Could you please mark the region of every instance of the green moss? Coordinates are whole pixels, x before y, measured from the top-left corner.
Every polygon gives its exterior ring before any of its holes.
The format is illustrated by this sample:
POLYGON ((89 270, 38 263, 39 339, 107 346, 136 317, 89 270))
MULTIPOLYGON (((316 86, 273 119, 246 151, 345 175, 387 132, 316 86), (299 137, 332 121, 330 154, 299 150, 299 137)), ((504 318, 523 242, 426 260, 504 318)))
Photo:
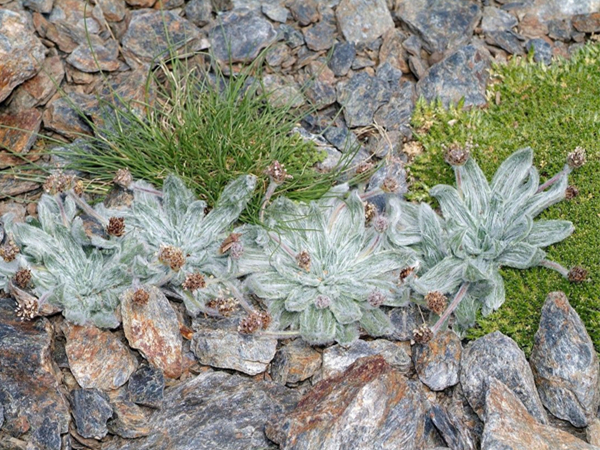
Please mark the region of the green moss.
POLYGON ((571 284, 554 271, 542 268, 523 270, 504 269, 502 273, 506 284, 506 303, 489 317, 478 319, 478 326, 470 331, 469 337, 474 338, 498 330, 513 338, 528 353, 531 349, 539 321, 541 308, 548 292, 563 290, 585 324, 596 346, 600 351, 600 198, 600 46, 587 46, 569 61, 561 61, 548 67, 523 60, 516 60, 507 65, 493 67, 493 82, 489 91, 490 106, 486 109, 467 111, 445 110, 438 105, 418 104, 413 120, 416 137, 426 149, 410 166, 413 188, 409 198, 430 201, 427 190, 438 183, 454 184, 453 172, 443 159, 442 144, 464 143, 470 138, 476 147, 472 153, 489 180, 503 160, 515 150, 528 146, 534 149, 534 163, 539 170, 542 182, 563 168, 567 153, 579 145, 587 150, 588 164, 570 174, 570 183, 579 189, 579 196, 551 207, 538 218, 571 220, 576 228, 575 233, 565 241, 546 249, 549 258, 568 268, 579 264, 588 269, 590 281, 580 284, 571 284))

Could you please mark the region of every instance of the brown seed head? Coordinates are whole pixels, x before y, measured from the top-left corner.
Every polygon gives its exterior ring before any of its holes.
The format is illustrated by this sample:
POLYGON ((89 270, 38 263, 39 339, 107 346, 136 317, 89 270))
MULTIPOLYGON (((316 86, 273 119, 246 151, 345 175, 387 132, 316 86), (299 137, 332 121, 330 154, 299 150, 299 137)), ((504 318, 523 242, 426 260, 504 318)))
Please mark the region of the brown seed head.
POLYGON ((579 195, 579 191, 576 186, 570 185, 566 187, 565 194, 565 198, 568 200, 570 200, 578 196, 579 195))
POLYGON ((252 313, 241 320, 238 326, 238 332, 245 334, 251 334, 262 328, 263 328, 263 321, 260 313, 252 313))
POLYGON ((368 303, 372 306, 374 307, 378 307, 382 305, 387 299, 385 295, 380 291, 380 290, 376 289, 374 291, 370 293, 367 299, 368 303))
POLYGON ((128 189, 132 183, 133 179, 132 175, 128 169, 124 168, 122 169, 118 169, 113 179, 113 183, 123 188, 128 189))
POLYGON ((417 328, 413 330, 413 338, 416 343, 420 344, 424 344, 429 342, 433 337, 433 332, 426 324, 422 324, 417 328))
POLYGON ((84 191, 84 184, 82 180, 80 179, 76 179, 73 185, 73 190, 76 195, 81 197, 83 195, 84 191))
POLYGON ((150 297, 148 292, 143 288, 139 288, 134 291, 132 298, 133 303, 140 306, 145 305, 148 303, 150 297))
POLYGON ((415 268, 413 267, 407 267, 403 269, 400 272, 399 279, 400 277, 400 282, 404 282, 404 280, 414 272, 415 268))
POLYGON ((240 233, 231 233, 222 243, 219 249, 219 254, 223 254, 230 250, 233 245, 238 242, 241 235, 240 233))
POLYGON ((76 177, 73 175, 69 175, 65 174, 60 170, 58 173, 48 176, 43 186, 43 190, 47 193, 53 195, 64 192, 73 187, 76 187, 76 177))
POLYGON ((237 308, 238 302, 232 297, 227 298, 219 298, 213 299, 207 302, 206 307, 217 310, 222 316, 229 317, 237 308))
POLYGON ((376 206, 373 203, 367 202, 365 206, 365 219, 366 223, 368 223, 376 216, 377 210, 376 206))
POLYGON ((31 271, 27 268, 20 268, 16 273, 14 278, 15 282, 20 288, 24 289, 28 286, 31 281, 32 277, 32 275, 31 271))
POLYGON ((163 264, 167 265, 174 271, 178 271, 185 263, 185 256, 182 249, 173 246, 167 245, 161 245, 158 254, 158 258, 163 264))
POLYGON ((283 183, 287 179, 292 179, 293 177, 288 174, 283 164, 280 163, 276 160, 274 160, 273 163, 266 168, 265 172, 271 179, 275 183, 279 185, 283 183))
POLYGON ((568 280, 573 283, 580 283, 586 281, 588 275, 588 271, 582 267, 578 266, 574 266, 569 272, 567 276, 568 280))
POLYGON ((296 261, 299 267, 303 269, 308 272, 309 270, 310 272, 311 262, 311 257, 308 251, 307 250, 303 250, 297 254, 296 257, 296 261))
POLYGON ((578 168, 584 165, 586 161, 586 150, 579 146, 574 149, 574 151, 568 154, 567 158, 567 162, 568 166, 574 169, 578 168))
POLYGON ((206 285, 205 277, 199 272, 194 272, 186 276, 185 280, 182 285, 184 289, 188 290, 193 292, 194 291, 205 287, 206 285))
POLYGON ((447 297, 438 291, 433 291, 426 294, 425 299, 427 303, 427 307, 433 312, 439 316, 443 313, 447 306, 447 297))
POLYGON ((460 166, 466 163, 467 160, 469 159, 472 148, 472 144, 469 142, 463 145, 455 142, 448 146, 444 145, 442 147, 445 151, 444 160, 449 164, 453 166, 460 166))
POLYGON ((36 299, 32 297, 31 299, 20 300, 17 305, 15 309, 15 313, 18 318, 22 321, 29 321, 34 319, 37 315, 39 311, 39 305, 36 299))
POLYGON ((356 167, 356 174, 360 175, 373 169, 374 165, 372 162, 368 161, 361 161, 356 167))
POLYGON ((388 176, 386 177, 385 177, 381 186, 381 188, 384 192, 389 193, 398 193, 400 190, 400 185, 396 179, 392 177, 388 176))
POLYGON ((113 236, 120 237, 125 234, 125 222, 124 218, 110 217, 106 230, 108 234, 113 236))
POLYGON ((19 247, 12 240, 8 240, 7 242, 0 247, 0 255, 4 260, 6 262, 10 262, 14 260, 20 251, 19 247))

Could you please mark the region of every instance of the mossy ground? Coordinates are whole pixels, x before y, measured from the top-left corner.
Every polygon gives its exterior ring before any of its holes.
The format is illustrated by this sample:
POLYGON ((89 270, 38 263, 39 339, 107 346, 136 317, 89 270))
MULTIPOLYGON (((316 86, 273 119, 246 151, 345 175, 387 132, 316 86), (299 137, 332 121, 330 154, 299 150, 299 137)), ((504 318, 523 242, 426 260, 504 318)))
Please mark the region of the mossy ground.
POLYGON ((581 317, 596 347, 600 351, 600 75, 600 45, 587 46, 568 61, 555 62, 549 68, 524 59, 493 68, 488 108, 465 111, 457 109, 445 110, 438 105, 418 104, 413 120, 416 137, 425 150, 410 166, 413 184, 409 198, 430 201, 427 190, 437 184, 454 184, 453 170, 444 162, 442 144, 464 143, 470 138, 476 147, 472 153, 489 180, 502 161, 515 150, 528 146, 534 149, 534 163, 540 172, 541 183, 562 169, 567 154, 579 145, 587 150, 588 164, 570 174, 569 182, 580 190, 577 197, 552 206, 538 217, 545 219, 568 219, 577 227, 574 234, 562 242, 546 249, 549 258, 568 268, 579 264, 589 270, 589 282, 571 284, 554 271, 542 267, 526 270, 502 269, 506 287, 506 302, 499 310, 487 317, 478 319, 478 325, 468 333, 472 339, 497 330, 514 339, 526 353, 530 352, 538 325, 542 306, 549 292, 560 290, 566 293, 572 305, 581 317))

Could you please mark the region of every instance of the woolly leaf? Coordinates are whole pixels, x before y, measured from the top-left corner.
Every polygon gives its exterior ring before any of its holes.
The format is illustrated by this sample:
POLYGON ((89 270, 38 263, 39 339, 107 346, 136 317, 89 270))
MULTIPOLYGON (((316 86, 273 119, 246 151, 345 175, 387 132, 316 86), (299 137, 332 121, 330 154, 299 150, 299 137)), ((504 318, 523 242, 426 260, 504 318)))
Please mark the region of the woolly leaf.
POLYGON ((464 165, 455 167, 457 177, 460 177, 461 183, 460 185, 464 203, 470 211, 474 218, 487 213, 490 193, 490 189, 487 181, 482 171, 473 159, 468 159, 464 165))
POLYGON ((372 336, 382 336, 392 333, 393 327, 389 318, 381 309, 367 309, 363 311, 362 317, 359 322, 361 327, 369 334, 372 336))
POLYGON ((541 220, 534 223, 526 239, 526 242, 537 247, 546 247, 550 245, 563 240, 572 234, 574 230, 573 224, 571 222, 563 220, 541 220))
POLYGON ((501 164, 493 178, 491 185, 491 190, 496 193, 500 194, 504 199, 512 198, 514 193, 518 190, 528 175, 533 159, 533 152, 531 148, 527 147, 517 151, 512 154, 501 164))
POLYGON ((519 242, 512 244, 498 257, 496 261, 498 264, 521 269, 526 269, 537 265, 545 258, 545 252, 536 246, 523 242, 519 242))
POLYGON ((332 312, 327 309, 318 309, 313 306, 311 306, 300 313, 299 324, 302 337, 310 344, 318 345, 328 343, 333 341, 337 330, 337 323, 332 312))

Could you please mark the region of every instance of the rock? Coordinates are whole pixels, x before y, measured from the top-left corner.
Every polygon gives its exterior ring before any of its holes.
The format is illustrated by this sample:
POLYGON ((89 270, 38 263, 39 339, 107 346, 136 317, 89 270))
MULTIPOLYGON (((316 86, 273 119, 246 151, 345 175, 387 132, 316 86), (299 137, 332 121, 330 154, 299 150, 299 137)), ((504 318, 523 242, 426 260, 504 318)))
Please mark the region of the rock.
MULTIPOLYGON (((407 191, 407 174, 402 160, 398 157, 392 157, 387 159, 385 164, 382 165, 371 177, 368 183, 368 190, 380 188, 387 178, 394 180, 398 184, 399 188, 397 195, 401 199, 407 191)), ((380 194, 370 198, 369 201, 377 206, 381 211, 385 210, 387 197, 385 194, 380 194)), ((419 324, 422 323, 422 316, 419 314, 419 324)), ((411 331, 411 340, 412 338, 412 329, 411 331)))
POLYGON ((127 4, 127 5, 135 7, 144 8, 149 8, 153 7, 157 0, 125 0, 127 4))
POLYGON ((117 41, 110 40, 102 44, 97 43, 91 47, 88 43, 79 45, 65 60, 74 67, 81 71, 88 73, 93 73, 101 71, 115 71, 119 69, 121 64, 117 59, 119 51, 117 41))
POLYGON ((598 0, 535 0, 528 2, 523 2, 522 6, 524 11, 537 17, 541 20, 562 19, 575 15, 584 15, 597 12, 600 5, 598 0))
POLYGON ((89 117, 98 110, 96 98, 92 95, 80 94, 73 92, 64 97, 58 96, 49 102, 43 114, 43 123, 44 127, 57 132, 71 139, 75 139, 83 134, 92 135, 93 131, 90 125, 89 117))
POLYGON ((337 77, 345 76, 349 71, 356 56, 356 49, 354 44, 344 42, 336 44, 328 64, 329 67, 337 77))
POLYGON ((600 404, 600 393, 598 389, 600 378, 600 370, 598 358, 591 339, 578 315, 570 305, 564 293, 560 292, 549 293, 542 309, 540 325, 536 334, 530 361, 537 387, 543 404, 554 416, 568 421, 576 427, 585 427, 595 418, 600 404))
POLYGON ((290 47, 294 49, 304 44, 304 38, 302 33, 294 28, 293 27, 283 24, 278 28, 279 34, 283 35, 283 38, 290 47))
POLYGON ((87 326, 67 325, 64 330, 66 341, 65 347, 71 371, 80 386, 86 389, 96 388, 103 390, 109 390, 116 389, 126 383, 130 376, 135 370, 137 366, 137 361, 127 346, 114 334, 109 331, 103 331, 93 326, 87 326))
POLYGON ((9 298, 0 298, 0 406, 0 426, 3 431, 16 438, 26 435, 30 448, 38 450, 61 450, 61 435, 68 432, 68 426, 70 421, 69 408, 58 381, 60 375, 51 358, 52 326, 48 320, 44 318, 23 322, 14 315, 15 302, 9 298))
POLYGON ((186 18, 195 25, 199 27, 203 27, 211 21, 212 17, 212 5, 210 0, 190 0, 186 5, 184 10, 186 18))
POLYGON ((357 45, 362 44, 370 44, 387 31, 394 28, 394 23, 392 17, 385 0, 341 0, 336 9, 336 16, 340 30, 346 41, 357 45))
POLYGON ((0 9, 0 103, 8 97, 15 87, 37 74, 45 57, 46 49, 34 33, 29 29, 25 16, 7 9, 0 9))
POLYGON ((512 15, 498 8, 491 6, 486 6, 483 10, 483 15, 481 25, 482 32, 486 34, 497 31, 508 31, 513 29, 518 23, 517 19, 512 15))
POLYGON ((100 8, 105 19, 109 21, 116 22, 122 21, 125 18, 126 12, 125 0, 98 0, 98 4, 100 8))
POLYGON ((242 13, 233 11, 224 15, 217 26, 209 33, 212 49, 217 59, 224 63, 229 64, 229 62, 249 62, 256 58, 261 50, 275 42, 277 33, 270 22, 254 12, 246 13, 242 13))
POLYGON ((481 9, 478 3, 462 0, 398 0, 396 4, 395 13, 400 20, 407 24, 410 30, 421 38, 424 47, 429 53, 438 52, 443 52, 454 49, 468 42, 473 34, 474 29, 481 17, 481 9))
POLYGON ((266 430, 267 436, 280 445, 282 450, 295 449, 321 449, 325 450, 345 448, 360 450, 369 450, 381 448, 401 448, 405 450, 425 449, 424 431, 425 425, 424 395, 418 384, 408 381, 406 377, 394 369, 380 356, 373 356, 359 359, 343 373, 318 383, 302 399, 295 410, 278 422, 268 424, 266 430))
MULTIPOLYGON (((354 61, 351 68, 356 71, 360 71, 359 70, 367 67, 371 67, 375 66, 375 62, 369 58, 367 57, 357 56, 354 60, 354 61)), ((367 73, 372 74, 372 71, 367 73)))
POLYGON ((147 365, 141 365, 138 369, 129 379, 128 388, 128 392, 130 400, 137 404, 154 408, 160 408, 162 404, 164 393, 165 381, 164 376, 161 370, 155 367, 147 365))
POLYGON ((92 16, 92 8, 87 5, 83 2, 76 0, 55 0, 53 8, 47 19, 52 23, 65 28, 70 31, 76 39, 78 44, 83 43, 88 35, 97 35, 100 31, 100 25, 92 16))
POLYGON ((523 55, 522 38, 511 30, 507 31, 496 31, 488 33, 485 38, 486 43, 496 46, 504 50, 510 54, 523 55))
POLYGON ((553 39, 562 41, 567 42, 571 39, 571 35, 573 30, 572 25, 570 20, 549 20, 547 26, 548 24, 548 36, 553 39))
POLYGON ((107 422, 107 428, 111 433, 124 438, 133 439, 149 435, 152 430, 148 423, 148 418, 142 409, 134 403, 123 399, 111 400, 113 411, 113 418, 107 422))
POLYGON ((539 38, 545 36, 548 32, 548 28, 545 22, 541 21, 537 15, 533 14, 525 14, 521 19, 519 23, 518 30, 521 35, 530 38, 539 38))
POLYGON ((572 24, 575 29, 580 32, 587 33, 597 33, 600 29, 600 12, 596 12, 588 14, 579 14, 572 17, 572 24))
POLYGON ((596 418, 585 428, 586 434, 586 438, 585 440, 589 443, 593 445, 600 446, 600 419, 596 418))
POLYGON ((71 392, 72 400, 72 411, 78 433, 85 438, 91 438, 99 440, 105 437, 108 432, 106 425, 107 421, 114 414, 106 396, 100 391, 96 389, 78 389, 71 392))
POLYGON ((26 156, 35 142, 42 122, 42 115, 40 111, 36 109, 25 109, 16 113, 0 114, 0 149, 9 149, 11 152, 0 151, 0 168, 5 168, 9 166, 23 164, 30 158, 24 159, 13 154, 15 153, 26 156))
POLYGON ((355 74, 349 81, 341 81, 336 85, 338 102, 343 106, 343 113, 348 127, 352 128, 371 125, 373 121, 373 117, 378 108, 389 101, 391 94, 386 83, 375 77, 363 72, 355 74))
POLYGON ((179 323, 175 312, 161 290, 153 286, 142 286, 149 294, 149 301, 145 304, 138 304, 133 301, 134 288, 127 290, 121 296, 121 311, 124 331, 130 346, 139 350, 149 363, 157 367, 163 371, 166 377, 177 378, 182 374, 182 341, 179 323))
POLYGON ((333 84, 316 79, 317 80, 306 82, 305 93, 306 96, 313 106, 320 110, 336 102, 337 98, 336 90, 333 84))
POLYGON ((489 52, 480 46, 468 45, 460 48, 440 62, 430 67, 423 78, 417 84, 417 94, 424 97, 428 102, 439 98, 445 107, 457 103, 464 98, 464 106, 482 106, 486 104, 485 92, 489 76, 490 58, 489 52))
POLYGON ((450 411, 443 408, 439 405, 433 405, 429 412, 430 417, 433 423, 442 436, 445 442, 453 449, 477 450, 476 442, 471 433, 471 431, 464 422, 465 417, 460 415, 456 415, 456 411, 450 411))
POLYGON ((421 78, 425 75, 427 68, 426 64, 424 63, 422 59, 412 55, 410 55, 408 59, 409 68, 414 75, 417 80, 421 78))
POLYGON ((217 320, 198 319, 194 321, 193 326, 195 332, 192 340, 191 349, 201 364, 222 368, 236 370, 251 375, 256 375, 265 371, 275 355, 277 343, 277 339, 242 334, 238 333, 237 328, 238 319, 229 319, 217 320))
POLYGON ((334 44, 336 29, 335 23, 327 20, 322 20, 314 25, 303 30, 304 38, 307 46, 310 50, 317 51, 329 50, 334 44))
POLYGON ((320 20, 321 16, 318 10, 317 3, 313 0, 293 0, 289 2, 288 1, 287 5, 291 13, 294 20, 299 23, 300 26, 304 27, 309 25, 320 20))
POLYGON ((261 9, 264 15, 271 20, 277 22, 284 23, 288 20, 289 11, 284 7, 279 4, 267 4, 262 5, 261 9))
POLYGON ((409 124, 415 106, 416 98, 416 84, 409 81, 402 81, 399 87, 395 88, 389 101, 378 109, 374 116, 374 120, 389 131, 400 131, 403 135, 408 136, 410 132, 409 124))
POLYGON ((410 346, 406 343, 393 342, 382 339, 370 341, 359 340, 347 347, 343 347, 339 345, 335 345, 324 350, 322 357, 322 366, 319 379, 323 380, 338 376, 359 359, 370 356, 379 355, 393 368, 401 373, 407 374, 412 366, 410 346))
POLYGON ((392 323, 394 330, 390 338, 400 341, 409 341, 413 339, 413 330, 417 328, 423 321, 419 312, 417 305, 410 303, 409 305, 391 309, 388 315, 392 323))
POLYGON ((407 61, 408 56, 403 43, 408 39, 405 33, 398 29, 392 29, 384 34, 382 44, 379 53, 379 59, 380 65, 388 64, 406 74, 410 73, 410 70, 407 61))
POLYGON ((268 100, 271 105, 277 107, 289 107, 296 108, 304 105, 305 101, 303 94, 295 82, 280 75, 272 74, 268 74, 263 76, 262 82, 264 87, 264 91, 268 96, 268 100))
POLYGON ((34 190, 40 187, 40 183, 29 181, 17 180, 12 174, 6 173, 0 173, 0 200, 9 197, 14 197, 34 190))
POLYGON ((333 145, 334 147, 343 152, 357 148, 361 145, 356 136, 356 135, 346 128, 344 127, 336 127, 332 126, 327 128, 323 133, 323 135, 327 141, 333 145))
POLYGON ((492 377, 489 381, 489 386, 485 400, 485 425, 482 438, 481 450, 557 450, 561 449, 568 450, 598 450, 596 446, 590 445, 566 432, 541 424, 531 415, 515 393, 502 382, 492 377))
POLYGON ((523 403, 531 415, 541 424, 546 424, 548 419, 535 386, 533 374, 524 354, 513 340, 499 332, 494 332, 469 343, 463 351, 461 361, 460 381, 466 398, 479 417, 483 419, 485 402, 485 393, 492 378, 502 381, 523 403))
POLYGON ((46 14, 52 12, 54 0, 23 0, 23 6, 33 11, 46 14))
POLYGON ((322 362, 321 354, 299 338, 289 344, 284 346, 278 350, 271 365, 271 374, 274 381, 280 384, 295 384, 303 381, 311 377, 320 369, 322 362))
POLYGON ((534 61, 543 63, 546 65, 550 65, 552 61, 553 53, 552 46, 543 39, 539 38, 537 39, 531 39, 526 45, 527 52, 533 50, 534 61))
POLYGON ((390 131, 383 134, 373 135, 368 138, 366 149, 372 154, 378 158, 384 158, 387 156, 397 155, 400 151, 402 146, 402 135, 397 131, 390 131))
POLYGON ((420 380, 431 389, 435 391, 441 391, 458 383, 459 379, 459 372, 462 349, 460 338, 454 333, 450 331, 444 331, 437 334, 432 340, 425 344, 415 344, 412 349, 412 358, 416 372, 420 380))
POLYGON ((58 56, 53 56, 45 59, 38 74, 26 81, 14 90, 10 103, 10 107, 14 111, 45 105, 56 92, 63 80, 65 72, 61 58, 58 56))
POLYGON ((104 446, 102 450, 150 450, 171 448, 181 450, 206 450, 273 449, 272 443, 263 435, 265 426, 272 416, 275 421, 287 416, 297 403, 299 396, 296 392, 272 382, 254 381, 241 376, 218 372, 209 371, 182 383, 167 392, 164 399, 163 408, 154 412, 147 423, 152 433, 148 436, 133 440, 125 439, 116 439, 104 446))
POLYGON ((412 35, 402 41, 402 47, 410 54, 416 56, 420 56, 421 52, 422 44, 420 39, 416 35, 412 35))
POLYGON ((191 42, 200 38, 199 30, 190 22, 171 11, 137 10, 132 12, 129 26, 122 40, 123 54, 129 66, 135 66, 138 60, 145 63, 155 62, 170 56, 170 52, 175 52, 184 46, 188 52, 193 46, 191 42))

